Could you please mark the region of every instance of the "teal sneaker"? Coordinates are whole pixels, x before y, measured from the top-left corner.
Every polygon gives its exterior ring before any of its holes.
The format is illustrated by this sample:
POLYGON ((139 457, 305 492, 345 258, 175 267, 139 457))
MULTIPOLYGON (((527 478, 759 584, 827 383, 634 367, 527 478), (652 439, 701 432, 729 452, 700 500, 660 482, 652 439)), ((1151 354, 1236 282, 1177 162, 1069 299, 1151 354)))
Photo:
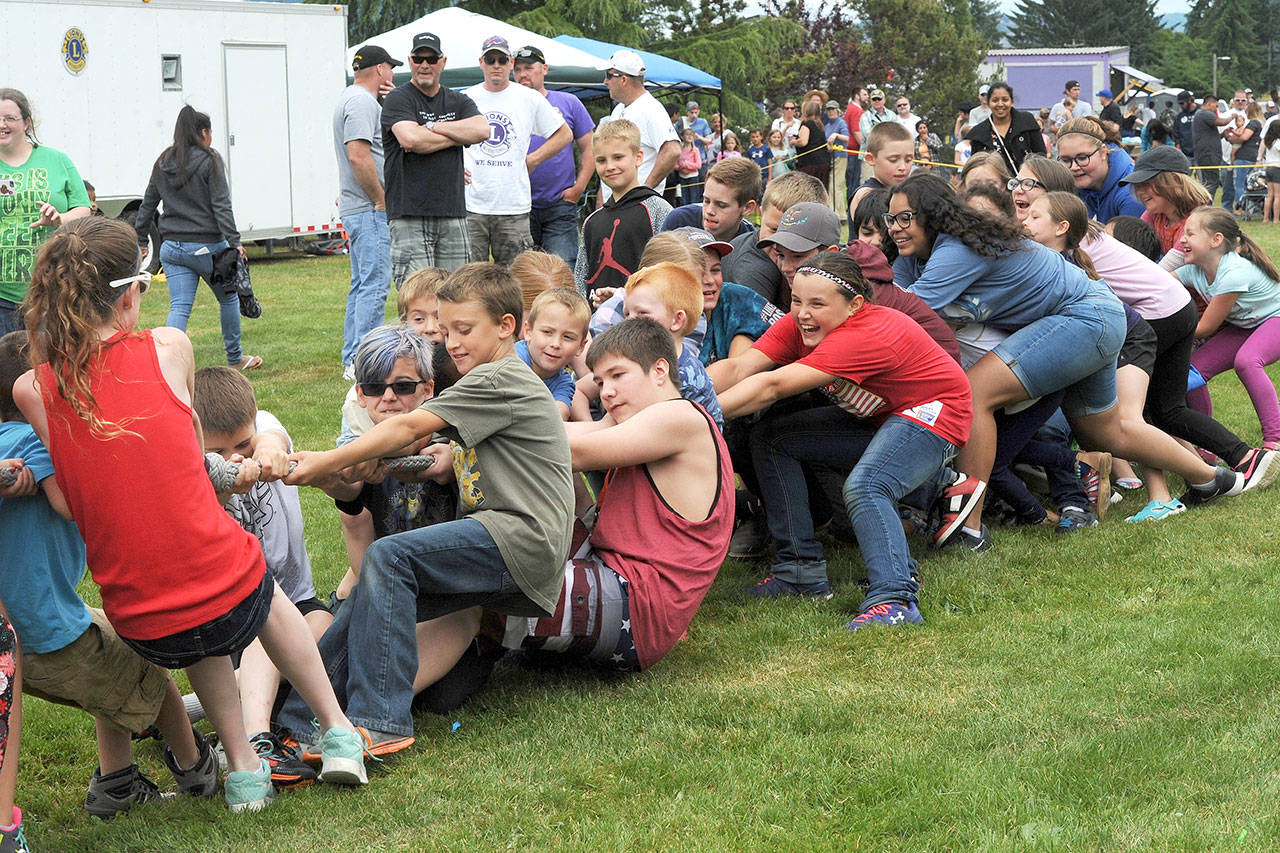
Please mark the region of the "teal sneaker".
POLYGON ((233 771, 226 776, 224 787, 225 798, 231 811, 236 812, 262 810, 277 796, 271 780, 271 767, 265 759, 260 758, 260 765, 258 771, 233 771))
POLYGON ((315 745, 321 755, 321 768, 318 779, 327 784, 352 785, 367 785, 367 775, 364 760, 364 745, 361 738, 356 732, 340 727, 333 727, 326 731, 315 745))
POLYGON ((1186 508, 1184 504, 1175 498, 1167 501, 1152 500, 1137 513, 1125 519, 1128 523, 1136 523, 1161 520, 1170 516, 1184 512, 1186 508))

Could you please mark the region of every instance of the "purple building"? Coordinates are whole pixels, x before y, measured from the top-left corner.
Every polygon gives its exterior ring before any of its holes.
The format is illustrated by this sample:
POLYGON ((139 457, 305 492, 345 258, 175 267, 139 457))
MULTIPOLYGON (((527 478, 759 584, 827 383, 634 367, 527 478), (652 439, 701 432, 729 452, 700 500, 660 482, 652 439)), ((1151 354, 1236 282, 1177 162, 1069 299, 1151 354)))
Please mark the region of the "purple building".
POLYGON ((999 49, 990 51, 978 69, 980 80, 1005 79, 1015 91, 1015 105, 1020 109, 1036 111, 1062 99, 1065 81, 1078 80, 1081 87, 1081 98, 1091 104, 1096 112, 1098 108, 1095 92, 1108 87, 1119 93, 1124 90, 1128 77, 1155 79, 1129 67, 1129 46, 1079 46, 1064 48, 1023 49, 999 49))

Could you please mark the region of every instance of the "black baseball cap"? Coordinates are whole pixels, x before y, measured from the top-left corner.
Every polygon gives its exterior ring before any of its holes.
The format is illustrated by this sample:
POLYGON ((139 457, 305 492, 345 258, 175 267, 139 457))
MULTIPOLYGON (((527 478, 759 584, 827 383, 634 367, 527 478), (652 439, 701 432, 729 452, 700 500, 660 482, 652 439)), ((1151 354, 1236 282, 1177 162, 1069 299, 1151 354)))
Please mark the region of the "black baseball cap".
POLYGON ((430 50, 439 55, 444 55, 440 40, 436 34, 428 32, 423 32, 414 36, 410 53, 415 54, 422 50, 430 50))
POLYGON ((352 67, 355 72, 384 63, 390 64, 393 68, 404 64, 393 58, 381 47, 372 44, 368 44, 361 47, 353 57, 352 67))
POLYGON ((534 62, 546 64, 546 60, 542 51, 537 46, 527 45, 520 48, 515 54, 514 58, 516 62, 534 62))
POLYGON ((1186 103, 1194 100, 1192 93, 1186 90, 1180 91, 1177 96, 1177 101, 1180 103, 1186 103))
POLYGON ((1162 172, 1176 172, 1190 176, 1190 165, 1188 159, 1182 152, 1171 146, 1161 145, 1153 147, 1139 156, 1131 173, 1120 179, 1119 183, 1126 184, 1142 183, 1150 180, 1162 172))

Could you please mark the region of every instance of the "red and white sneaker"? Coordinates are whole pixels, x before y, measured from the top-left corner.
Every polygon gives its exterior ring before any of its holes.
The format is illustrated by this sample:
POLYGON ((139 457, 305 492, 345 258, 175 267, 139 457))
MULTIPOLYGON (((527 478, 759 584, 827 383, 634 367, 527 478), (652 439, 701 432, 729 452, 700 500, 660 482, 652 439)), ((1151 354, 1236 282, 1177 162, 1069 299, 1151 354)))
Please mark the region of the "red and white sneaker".
POLYGON ((986 483, 968 475, 958 473, 958 479, 951 485, 943 489, 942 493, 934 502, 933 511, 938 520, 938 524, 934 537, 935 547, 941 547, 954 533, 960 529, 973 511, 985 491, 986 483))

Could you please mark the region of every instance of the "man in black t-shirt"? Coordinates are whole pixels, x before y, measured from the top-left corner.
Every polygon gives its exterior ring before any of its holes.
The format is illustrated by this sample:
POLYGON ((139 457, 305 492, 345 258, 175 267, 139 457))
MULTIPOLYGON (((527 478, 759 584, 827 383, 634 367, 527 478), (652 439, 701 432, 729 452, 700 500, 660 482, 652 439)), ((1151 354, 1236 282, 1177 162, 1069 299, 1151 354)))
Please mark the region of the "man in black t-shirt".
MULTIPOLYGON (((1233 118, 1229 115, 1218 115, 1218 99, 1216 95, 1208 94, 1203 99, 1200 110, 1194 115, 1192 124, 1194 155, 1194 162, 1197 166, 1220 167, 1224 164, 1221 147, 1221 139, 1218 128, 1231 122, 1233 118)), ((1209 192, 1211 200, 1219 186, 1223 187, 1222 205, 1229 208, 1234 197, 1234 186, 1223 182, 1222 170, 1218 168, 1205 168, 1197 170, 1197 177, 1209 192)))
POLYGON ((425 32, 414 36, 409 62, 412 80, 394 90, 385 97, 382 114, 386 200, 391 239, 392 271, 397 287, 415 270, 435 266, 453 270, 471 261, 467 228, 462 147, 488 139, 489 125, 470 98, 439 83, 446 61, 437 35, 425 32))

